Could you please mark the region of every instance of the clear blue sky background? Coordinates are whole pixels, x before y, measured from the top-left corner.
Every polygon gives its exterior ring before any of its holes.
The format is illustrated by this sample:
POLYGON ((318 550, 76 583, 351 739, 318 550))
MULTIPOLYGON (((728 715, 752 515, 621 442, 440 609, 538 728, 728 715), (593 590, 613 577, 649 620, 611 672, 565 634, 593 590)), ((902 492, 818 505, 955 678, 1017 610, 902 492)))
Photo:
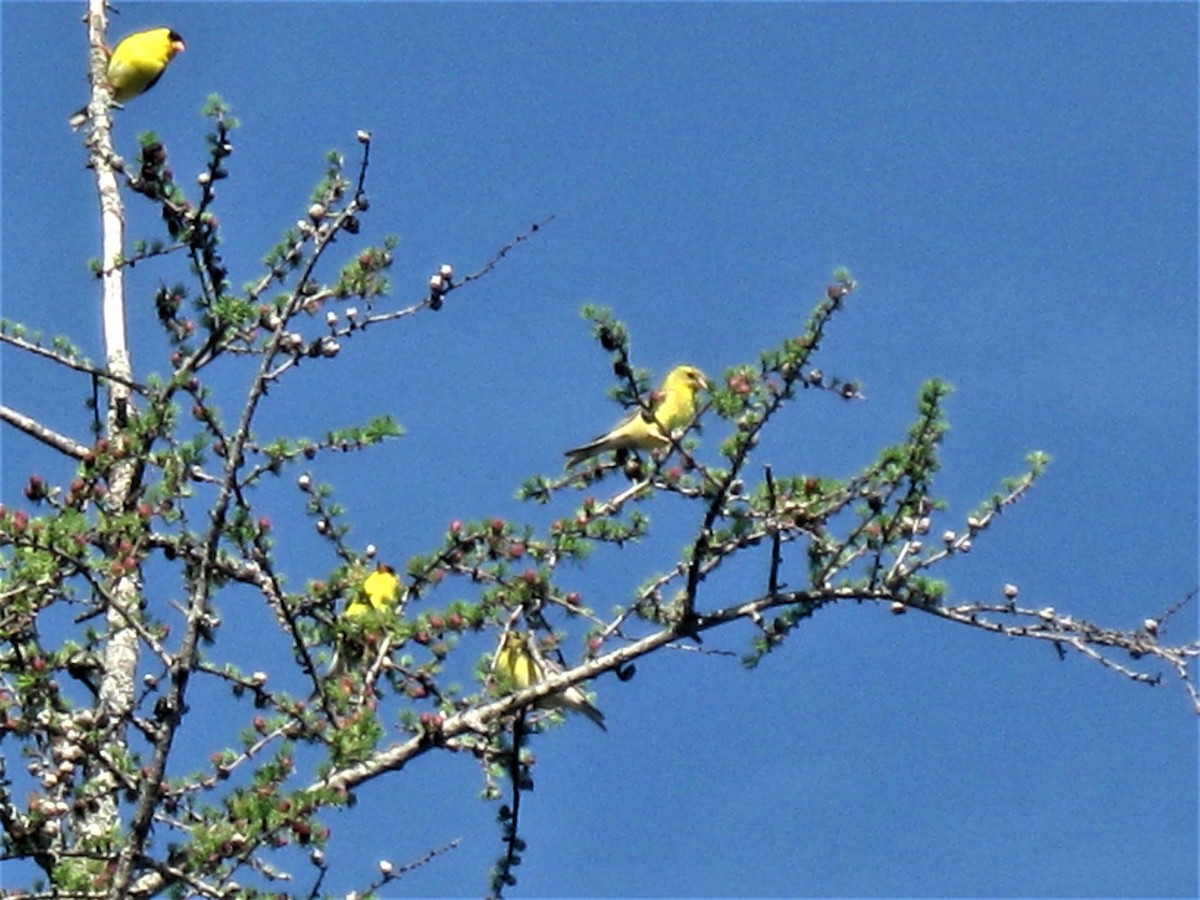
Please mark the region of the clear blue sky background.
MULTIPOLYGON (((547 521, 570 507, 524 508, 511 495, 527 474, 558 471, 561 451, 613 421, 608 365, 577 313, 586 300, 612 306, 631 327, 636 361, 657 371, 687 361, 715 374, 798 331, 835 265, 848 265, 861 283, 818 360, 827 372, 865 383, 865 404, 806 393, 764 441, 760 458, 780 471, 847 476, 904 433, 921 381, 939 375, 956 384, 940 489, 950 508, 934 529, 952 528, 1035 448, 1056 458, 1044 482, 946 573, 963 600, 997 598, 1005 581, 1020 585, 1022 601, 1127 629, 1197 586, 1197 16, 1194 4, 892 4, 634 5, 125 3, 111 35, 169 23, 189 44, 156 89, 117 115, 117 145, 132 160, 138 131, 157 130, 185 183, 203 164, 203 99, 219 92, 243 123, 218 201, 235 285, 259 277, 261 255, 302 215, 329 148, 356 155, 355 129, 375 133, 364 240, 400 236, 391 306, 414 302, 439 263, 469 272, 530 223, 555 214, 554 224, 440 312, 354 338, 334 365, 307 366, 272 394, 262 430, 315 435, 381 411, 395 412, 410 435, 371 453, 316 462, 356 521, 354 537, 395 561, 435 545, 450 519, 502 515, 547 521)), ((537 741, 536 791, 525 798, 519 896, 1196 896, 1197 724, 1181 686, 1138 687, 1083 659, 873 606, 826 609, 752 674, 733 658, 669 652, 645 661, 629 684, 607 676, 594 685, 610 723, 606 736, 579 719, 537 741)), ((84 3, 3 3, 3 314, 100 352, 96 287, 84 266, 99 251, 94 186, 65 117, 86 99, 84 3)), ((356 809, 333 816, 330 889, 345 890, 369 878, 383 855, 401 863, 459 836, 463 847, 393 886, 392 896, 479 895, 501 842, 471 761, 433 756, 362 790, 356 809)), ((570 578, 604 611, 677 553, 697 511, 661 503, 650 548, 602 556, 570 578)), ((88 383, 4 351, 3 401, 86 440, 88 383)), ((331 566, 291 488, 265 493, 295 585, 331 566)), ((181 261, 132 271, 130 325, 138 373, 166 370, 150 298, 159 280, 179 280, 181 261)), ((2 501, 16 506, 28 472, 69 477, 27 439, 4 430, 2 501)), ((269 624, 234 635, 234 653, 248 665, 283 666, 289 655, 269 624)), ((196 702, 188 749, 201 762, 231 714, 223 696, 212 709, 196 702)), ((701 601, 720 604, 762 589, 761 568, 747 566, 701 601)), ((158 234, 155 212, 131 199, 130 236, 158 234)), ((1197 635, 1195 606, 1173 621, 1166 638, 1184 643, 1197 635)), ((705 646, 743 652, 746 629, 711 635, 705 646)), ((27 871, 0 867, 4 888, 27 885, 27 871)))

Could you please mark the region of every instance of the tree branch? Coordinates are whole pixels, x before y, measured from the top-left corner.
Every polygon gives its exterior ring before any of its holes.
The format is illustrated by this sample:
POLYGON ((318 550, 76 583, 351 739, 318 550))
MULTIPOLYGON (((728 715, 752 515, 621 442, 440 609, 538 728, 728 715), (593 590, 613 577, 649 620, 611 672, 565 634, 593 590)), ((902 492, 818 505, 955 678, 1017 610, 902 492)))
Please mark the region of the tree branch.
POLYGON ((0 420, 9 424, 33 438, 66 455, 78 459, 84 459, 90 448, 54 431, 31 418, 14 410, 6 405, 0 404, 0 420))

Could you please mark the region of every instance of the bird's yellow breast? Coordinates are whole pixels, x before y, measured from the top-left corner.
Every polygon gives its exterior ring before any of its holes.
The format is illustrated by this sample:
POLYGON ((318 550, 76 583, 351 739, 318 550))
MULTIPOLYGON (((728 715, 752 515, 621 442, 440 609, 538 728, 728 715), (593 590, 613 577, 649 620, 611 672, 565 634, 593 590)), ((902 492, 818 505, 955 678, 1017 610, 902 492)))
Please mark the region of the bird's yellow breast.
POLYGON ((167 65, 182 46, 182 42, 169 28, 156 28, 128 36, 117 45, 109 59, 107 75, 116 102, 124 102, 147 90, 161 76, 167 65))
POLYGON ((696 413, 698 391, 708 386, 701 371, 691 366, 679 366, 669 372, 660 390, 661 399, 655 410, 655 419, 662 428, 669 432, 686 425, 696 413))
POLYGON ((506 678, 512 681, 516 688, 523 689, 541 680, 541 675, 534 660, 525 645, 525 638, 515 633, 509 633, 506 637, 497 661, 497 669, 506 678))

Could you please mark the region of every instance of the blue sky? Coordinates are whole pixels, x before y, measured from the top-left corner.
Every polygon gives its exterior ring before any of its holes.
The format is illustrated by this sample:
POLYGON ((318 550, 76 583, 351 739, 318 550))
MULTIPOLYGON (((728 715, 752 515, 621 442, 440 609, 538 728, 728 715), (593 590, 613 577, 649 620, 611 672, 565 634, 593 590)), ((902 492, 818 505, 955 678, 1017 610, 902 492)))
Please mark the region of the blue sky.
MULTIPOLYGON (((940 487, 952 529, 1036 448, 1056 459, 1038 488, 945 573, 961 599, 997 598, 1005 581, 1020 585, 1022 600, 1127 629, 1197 587, 1197 16, 1194 4, 127 4, 110 34, 169 23, 189 44, 157 87, 117 114, 117 143, 133 159, 139 131, 158 131, 184 184, 203 164, 203 99, 219 92, 242 122, 217 203, 235 285, 260 276, 262 255, 303 213, 329 148, 356 155, 355 129, 374 132, 363 241, 399 236, 391 305, 412 303, 441 262, 469 272, 533 221, 557 218, 478 285, 454 294, 442 311, 356 337, 332 366, 304 368, 272 394, 262 430, 312 434, 392 411, 410 434, 370 453, 316 462, 355 521, 354 537, 397 561, 436 545, 448 521, 500 515, 543 523, 571 507, 531 508, 511 499, 523 477, 559 471, 562 450, 604 429, 619 412, 604 396, 612 376, 577 311, 585 301, 611 306, 631 328, 635 361, 658 372, 684 361, 715 374, 798 332, 835 266, 848 265, 861 284, 818 359, 826 372, 864 382, 865 404, 805 393, 764 440, 760 458, 779 470, 845 477, 904 434, 921 381, 939 375, 955 384, 940 487)), ((523 827, 529 848, 512 896, 1195 896, 1197 889, 1197 726, 1181 686, 1137 687, 1084 660, 877 607, 825 609, 752 674, 731 658, 672 652, 643 661, 633 681, 595 683, 608 735, 579 719, 537 740, 536 790, 525 799, 523 827)), ((98 253, 94 186, 65 117, 86 99, 83 3, 3 3, 3 316, 66 334, 99 357, 99 316, 85 261, 98 253)), ((395 896, 479 895, 501 843, 470 760, 431 757, 362 790, 356 809, 332 817, 332 891, 369 879, 381 855, 401 863, 460 836, 464 845, 393 886, 395 896)), ((651 546, 625 555, 601 555, 572 576, 601 610, 619 603, 681 548, 695 511, 659 503, 651 546)), ((86 440, 85 384, 3 350, 3 402, 86 440)), ((134 366, 142 373, 166 369, 150 298, 159 281, 182 278, 179 261, 136 267, 129 279, 134 366)), ((266 496, 295 585, 330 566, 289 488, 266 496)), ((0 500, 16 506, 29 471, 61 479, 70 471, 6 428, 0 500)), ((233 655, 267 666, 287 662, 279 634, 234 633, 233 655)), ((750 566, 707 599, 712 604, 759 592, 762 569, 750 566)), ((226 709, 196 706, 195 752, 201 761, 226 709)), ((131 201, 130 236, 156 235, 155 211, 131 201)), ((1195 606, 1171 622, 1172 642, 1196 638, 1195 606)), ((744 652, 748 630, 711 635, 705 646, 744 652)), ((0 886, 20 887, 28 874, 0 868, 0 886)))

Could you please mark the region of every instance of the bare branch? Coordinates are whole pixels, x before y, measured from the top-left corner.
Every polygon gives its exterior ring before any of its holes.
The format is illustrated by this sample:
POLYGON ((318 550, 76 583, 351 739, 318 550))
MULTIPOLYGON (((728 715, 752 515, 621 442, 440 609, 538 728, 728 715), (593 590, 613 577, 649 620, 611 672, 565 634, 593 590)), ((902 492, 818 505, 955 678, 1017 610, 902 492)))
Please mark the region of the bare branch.
POLYGON ((82 460, 89 452, 89 448, 43 425, 35 420, 16 411, 6 405, 0 404, 0 420, 9 424, 33 438, 64 454, 82 460))

